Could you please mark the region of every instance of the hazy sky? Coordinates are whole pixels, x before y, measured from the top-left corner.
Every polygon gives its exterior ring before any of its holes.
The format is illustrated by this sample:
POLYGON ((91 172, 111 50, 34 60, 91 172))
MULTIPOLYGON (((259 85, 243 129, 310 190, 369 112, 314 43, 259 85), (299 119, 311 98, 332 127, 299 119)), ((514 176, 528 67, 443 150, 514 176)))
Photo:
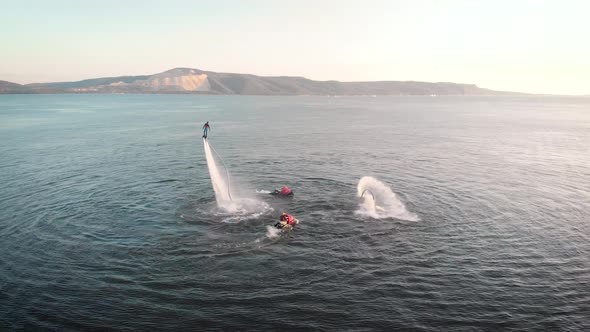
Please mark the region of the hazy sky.
POLYGON ((486 0, 331 1, 327 0, 300 1, 233 1, 225 0, 203 1, 142 1, 126 0, 76 1, 54 0, 50 1, 0 0, 0 79, 20 83, 75 80, 99 77, 157 73, 175 67, 187 67, 222 72, 302 76, 319 80, 367 81, 372 80, 409 80, 472 83, 491 89, 541 93, 590 94, 590 1, 486 0))

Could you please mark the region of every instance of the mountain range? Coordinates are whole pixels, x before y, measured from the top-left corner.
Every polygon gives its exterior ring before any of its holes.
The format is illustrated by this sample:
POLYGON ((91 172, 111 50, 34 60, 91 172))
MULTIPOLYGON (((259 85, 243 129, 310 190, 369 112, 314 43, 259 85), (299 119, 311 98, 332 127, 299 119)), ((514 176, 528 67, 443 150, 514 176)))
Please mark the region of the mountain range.
POLYGON ((220 73, 188 68, 176 68, 161 73, 150 75, 98 78, 72 82, 36 83, 23 85, 0 80, 0 94, 27 93, 175 93, 198 94, 247 95, 495 95, 518 94, 509 92, 497 91, 481 88, 473 84, 464 84, 441 82, 436 83, 412 81, 383 81, 361 82, 317 81, 301 77, 281 76, 259 76, 248 74, 220 73))

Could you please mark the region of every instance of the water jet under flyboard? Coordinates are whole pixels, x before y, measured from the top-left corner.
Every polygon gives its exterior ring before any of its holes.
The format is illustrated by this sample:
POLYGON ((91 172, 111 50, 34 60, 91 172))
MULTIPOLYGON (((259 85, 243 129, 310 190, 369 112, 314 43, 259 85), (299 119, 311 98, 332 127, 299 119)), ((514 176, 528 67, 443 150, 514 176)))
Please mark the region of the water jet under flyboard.
POLYGON ((272 209, 264 202, 255 199, 244 197, 237 197, 233 191, 229 172, 223 160, 216 150, 212 147, 207 139, 203 138, 204 149, 209 173, 218 208, 224 213, 236 214, 245 214, 258 213, 272 209), (217 164, 215 156, 220 160, 225 171, 223 172, 217 164))

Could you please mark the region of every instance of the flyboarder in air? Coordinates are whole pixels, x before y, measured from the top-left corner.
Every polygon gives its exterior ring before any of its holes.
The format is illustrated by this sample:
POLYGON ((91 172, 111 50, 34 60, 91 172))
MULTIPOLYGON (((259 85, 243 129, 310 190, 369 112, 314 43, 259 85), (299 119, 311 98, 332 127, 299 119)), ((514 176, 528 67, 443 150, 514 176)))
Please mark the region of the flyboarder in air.
POLYGON ((203 126, 203 135, 202 137, 206 139, 207 139, 208 131, 210 130, 210 126, 208 120, 203 126))

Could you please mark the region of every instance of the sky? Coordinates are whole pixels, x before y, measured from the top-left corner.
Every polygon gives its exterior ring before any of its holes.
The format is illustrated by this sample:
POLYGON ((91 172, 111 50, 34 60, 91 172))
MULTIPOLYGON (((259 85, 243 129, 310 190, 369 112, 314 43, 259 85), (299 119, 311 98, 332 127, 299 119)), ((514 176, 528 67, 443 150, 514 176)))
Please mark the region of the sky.
POLYGON ((541 0, 389 0, 336 1, 330 0, 291 0, 139 1, 135 0, 67 1, 0 0, 0 79, 18 83, 65 81, 112 76, 153 74, 177 67, 187 67, 219 72, 247 73, 266 76, 289 75, 321 80, 360 81, 393 80, 469 83, 496 90, 554 94, 590 94, 590 1, 582 0, 545 1, 541 0))

